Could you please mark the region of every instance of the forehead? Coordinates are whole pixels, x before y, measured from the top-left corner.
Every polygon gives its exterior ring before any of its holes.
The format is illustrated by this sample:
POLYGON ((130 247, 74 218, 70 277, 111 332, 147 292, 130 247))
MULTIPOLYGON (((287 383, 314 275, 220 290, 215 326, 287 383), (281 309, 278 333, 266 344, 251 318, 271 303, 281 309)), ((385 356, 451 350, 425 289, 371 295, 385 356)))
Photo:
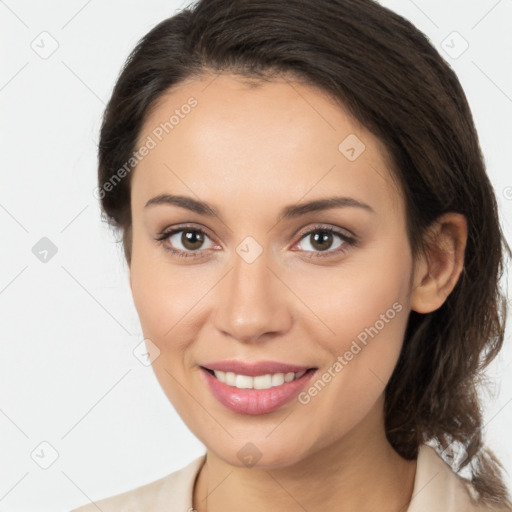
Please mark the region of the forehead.
POLYGON ((398 203, 399 192, 394 185, 389 171, 387 150, 380 140, 349 116, 347 112, 318 88, 282 79, 253 85, 233 75, 220 74, 183 82, 163 95, 151 110, 139 135, 137 147, 152 146, 137 165, 132 178, 132 200, 140 202, 161 193, 177 191, 192 193, 203 198, 216 197, 215 203, 259 201, 269 196, 295 202, 307 194, 310 200, 334 191, 382 203, 382 208, 398 203))

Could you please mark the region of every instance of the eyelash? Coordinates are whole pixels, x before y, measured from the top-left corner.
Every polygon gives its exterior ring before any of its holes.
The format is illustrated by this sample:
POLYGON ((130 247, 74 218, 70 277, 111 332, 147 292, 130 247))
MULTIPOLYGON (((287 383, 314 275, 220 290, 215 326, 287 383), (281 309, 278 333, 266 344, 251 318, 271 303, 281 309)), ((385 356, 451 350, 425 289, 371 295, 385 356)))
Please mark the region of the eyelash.
MULTIPOLYGON (((357 242, 356 238, 351 237, 336 229, 331 227, 315 226, 314 228, 302 234, 298 242, 315 233, 325 233, 334 234, 340 237, 344 243, 334 250, 318 251, 305 251, 317 253, 315 256, 307 256, 314 258, 322 258, 333 257, 344 253, 347 249, 346 245, 351 246, 356 246, 357 242)), ((197 253, 203 251, 184 251, 175 249, 169 246, 164 243, 168 238, 177 233, 185 231, 199 233, 209 236, 204 230, 191 226, 181 226, 169 230, 165 230, 159 234, 155 240, 164 247, 163 248, 179 258, 200 257, 197 253)))

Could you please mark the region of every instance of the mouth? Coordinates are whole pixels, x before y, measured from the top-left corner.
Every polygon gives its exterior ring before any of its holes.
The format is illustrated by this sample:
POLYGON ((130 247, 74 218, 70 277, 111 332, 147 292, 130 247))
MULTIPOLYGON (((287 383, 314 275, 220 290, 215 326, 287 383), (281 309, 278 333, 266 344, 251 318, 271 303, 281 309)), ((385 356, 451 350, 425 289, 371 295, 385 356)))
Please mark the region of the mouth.
POLYGON ((213 397, 226 408, 235 413, 249 415, 260 415, 273 412, 288 403, 299 394, 312 379, 317 372, 318 368, 306 368, 298 372, 274 373, 268 373, 251 376, 218 370, 200 366, 200 373, 213 397))
POLYGON ((315 367, 297 372, 268 373, 254 376, 245 375, 232 372, 210 369, 202 366, 200 367, 221 382, 231 387, 242 389, 250 389, 263 390, 281 386, 286 383, 298 380, 306 374, 316 371, 318 368, 315 367))

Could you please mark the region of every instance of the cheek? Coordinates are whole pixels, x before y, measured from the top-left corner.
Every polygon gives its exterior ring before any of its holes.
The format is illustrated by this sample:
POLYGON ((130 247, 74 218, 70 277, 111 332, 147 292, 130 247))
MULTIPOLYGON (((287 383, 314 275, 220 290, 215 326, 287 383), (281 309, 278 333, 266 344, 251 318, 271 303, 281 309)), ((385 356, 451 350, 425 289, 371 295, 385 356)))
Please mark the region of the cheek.
POLYGON ((155 267, 144 262, 139 256, 134 254, 132 257, 131 272, 131 287, 134 304, 138 314, 144 335, 159 344, 157 340, 161 338, 170 327, 170 321, 173 320, 163 313, 168 307, 164 284, 162 280, 158 280, 158 274, 155 267))
POLYGON ((160 263, 154 260, 150 262, 151 254, 144 258, 139 246, 139 251, 135 250, 132 259, 130 280, 134 304, 137 311, 144 338, 149 339, 158 347, 159 354, 152 362, 152 368, 162 389, 179 414, 187 423, 192 421, 194 414, 199 414, 190 403, 190 397, 179 383, 185 382, 187 364, 186 357, 189 340, 193 339, 189 324, 195 317, 193 307, 204 293, 196 289, 191 291, 182 275, 177 272, 173 274, 160 263))
POLYGON ((134 241, 130 273, 131 290, 135 307, 145 336, 151 338, 163 350, 165 341, 172 338, 175 331, 185 323, 194 306, 205 292, 206 283, 202 284, 197 282, 197 278, 188 275, 187 267, 177 267, 174 272, 166 259, 165 249, 153 247, 149 244, 134 241), (191 281, 197 284, 191 286, 191 281))
POLYGON ((398 310, 406 311, 409 306, 410 285, 409 281, 412 268, 412 260, 409 253, 403 250, 403 245, 389 242, 354 253, 337 267, 314 268, 308 272, 296 272, 287 276, 288 282, 293 282, 293 290, 307 305, 316 318, 302 324, 308 329, 311 339, 319 339, 319 335, 329 347, 329 352, 343 353, 349 349, 352 340, 359 338, 362 342, 369 336, 368 329, 375 333, 373 326, 390 337, 390 342, 400 345, 402 338, 399 334, 403 331, 406 315, 397 315, 398 310))
MULTIPOLYGON (((318 431, 318 435, 325 435, 325 442, 336 439, 340 434, 352 431, 369 413, 378 399, 382 396, 399 358, 407 321, 409 307, 388 290, 379 294, 373 286, 371 299, 358 301, 353 295, 347 295, 347 308, 338 311, 338 315, 332 314, 331 326, 337 335, 321 339, 317 337, 316 341, 329 355, 319 373, 318 378, 301 398, 301 403, 306 404, 304 411, 313 410, 312 418, 329 418, 329 423, 336 426, 329 430, 328 434, 318 431)), ((316 427, 312 424, 312 428, 325 429, 325 425, 316 427)))
POLYGON ((380 290, 375 285, 369 289, 372 293, 368 295, 347 294, 340 298, 340 310, 331 312, 331 324, 336 334, 327 341, 327 348, 331 355, 332 363, 337 362, 333 372, 343 376, 338 380, 343 392, 344 398, 349 402, 363 406, 380 394, 390 377, 400 354, 407 321, 408 306, 403 301, 405 296, 401 297, 396 288, 383 286, 380 290))
MULTIPOLYGON (((397 362, 403 342, 409 310, 409 280, 412 264, 411 255, 391 243, 387 246, 381 245, 359 257, 355 257, 338 268, 332 268, 322 276, 317 273, 316 278, 302 277, 298 288, 304 295, 308 288, 315 291, 307 296, 308 304, 322 322, 323 326, 320 330, 318 321, 305 322, 302 326, 309 330, 309 337, 330 354, 330 361, 326 361, 327 371, 336 376, 330 380, 337 383, 331 387, 337 390, 330 406, 335 407, 339 400, 345 401, 345 406, 364 408, 381 394, 397 362)), ((331 378, 326 374, 325 380, 331 378)))
POLYGON ((198 279, 197 271, 194 276, 190 274, 192 267, 181 267, 173 270, 167 262, 145 259, 140 251, 132 257, 131 274, 131 285, 134 304, 137 311, 144 338, 149 339, 159 349, 159 355, 152 363, 153 370, 165 393, 184 417, 189 414, 184 405, 190 398, 179 384, 190 377, 189 370, 195 366, 194 349, 200 327, 207 321, 208 313, 205 298, 218 279, 210 273, 202 279, 198 279))

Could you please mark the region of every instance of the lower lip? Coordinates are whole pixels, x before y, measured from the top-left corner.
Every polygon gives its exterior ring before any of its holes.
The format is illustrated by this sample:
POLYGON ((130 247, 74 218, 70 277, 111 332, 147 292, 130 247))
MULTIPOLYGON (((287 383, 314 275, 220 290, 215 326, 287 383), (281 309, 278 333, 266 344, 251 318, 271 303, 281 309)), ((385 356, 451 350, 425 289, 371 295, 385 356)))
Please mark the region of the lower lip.
POLYGON ((205 369, 201 367, 200 369, 205 378, 210 390, 220 403, 229 409, 237 413, 251 415, 257 415, 272 412, 285 404, 294 398, 305 386, 316 372, 316 370, 309 370, 298 379, 267 389, 260 390, 254 389, 240 389, 223 383, 205 369))

